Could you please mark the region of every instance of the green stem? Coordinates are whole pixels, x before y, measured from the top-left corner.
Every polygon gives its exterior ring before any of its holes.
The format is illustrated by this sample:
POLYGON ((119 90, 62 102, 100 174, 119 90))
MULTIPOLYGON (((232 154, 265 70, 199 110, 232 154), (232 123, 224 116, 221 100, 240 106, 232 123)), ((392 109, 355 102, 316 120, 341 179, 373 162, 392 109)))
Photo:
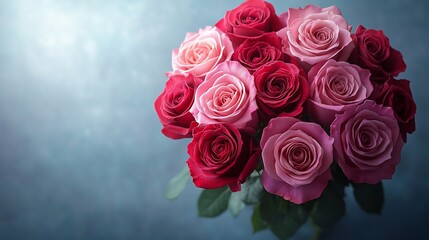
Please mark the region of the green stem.
POLYGON ((319 240, 321 235, 322 235, 323 230, 319 227, 313 224, 313 231, 312 238, 310 239, 315 240, 319 240))

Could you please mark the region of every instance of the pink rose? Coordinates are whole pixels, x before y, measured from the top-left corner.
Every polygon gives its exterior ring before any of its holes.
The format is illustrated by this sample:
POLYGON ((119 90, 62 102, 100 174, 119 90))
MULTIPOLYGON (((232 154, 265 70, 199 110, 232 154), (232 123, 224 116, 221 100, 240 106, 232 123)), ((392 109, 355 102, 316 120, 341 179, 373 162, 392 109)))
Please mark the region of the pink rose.
POLYGON ((324 130, 318 124, 301 121, 295 118, 289 117, 279 117, 271 120, 268 125, 263 131, 261 142, 262 154, 264 169, 261 178, 262 184, 268 192, 278 195, 297 204, 300 204, 320 197, 328 182, 332 177, 330 171, 330 166, 333 160, 333 143, 334 139, 328 136, 324 130))
POLYGON ((350 32, 351 28, 341 14, 340 10, 334 6, 322 8, 311 5, 307 5, 304 9, 300 8, 296 9, 290 8, 287 14, 282 15, 283 18, 287 18, 287 26, 277 33, 283 40, 283 50, 285 53, 298 58, 303 62, 312 65, 330 59, 343 60, 347 60, 353 48, 351 36, 350 32))
POLYGON ((184 74, 192 74, 198 77, 203 77, 210 71, 220 63, 230 59, 234 51, 231 42, 227 36, 216 28, 214 27, 207 27, 204 29, 200 29, 198 33, 188 33, 181 45, 180 48, 173 50, 172 59, 172 64, 174 72, 178 72, 184 74))
POLYGON ((192 114, 189 111, 194 102, 194 94, 195 90, 202 80, 191 75, 186 76, 180 75, 171 75, 166 83, 165 89, 155 101, 154 106, 160 120, 163 126, 162 133, 168 137, 173 139, 177 139, 191 137, 191 126, 193 122, 197 125, 192 114))
POLYGON ((393 112, 392 108, 379 105, 371 100, 367 100, 359 105, 352 105, 346 106, 343 114, 338 114, 333 122, 331 126, 331 136, 335 138, 334 147, 337 161, 347 178, 353 182, 360 183, 376 184, 383 179, 390 179, 394 173, 396 165, 400 162, 400 155, 404 142, 401 137, 400 130, 393 112))
POLYGON ((257 128, 258 120, 257 115, 256 90, 253 77, 246 68, 236 61, 228 61, 220 64, 212 71, 207 74, 203 83, 197 88, 195 96, 195 101, 190 111, 194 116, 197 122, 201 124, 230 123, 240 129, 251 128, 248 130, 257 128))
POLYGON ((215 25, 229 36, 235 47, 245 40, 251 38, 255 38, 269 32, 276 32, 285 26, 279 19, 275 12, 273 5, 263 0, 247 0, 233 10, 227 11, 223 19, 222 19, 215 25))
POLYGON ((356 65, 351 64, 347 62, 338 62, 334 60, 328 60, 327 62, 314 65, 309 72, 310 94, 310 99, 308 102, 308 111, 310 116, 317 122, 323 125, 329 126, 335 118, 335 114, 341 113, 346 105, 361 103, 369 97, 373 90, 373 87, 370 80, 370 74, 369 70, 363 69, 356 65))

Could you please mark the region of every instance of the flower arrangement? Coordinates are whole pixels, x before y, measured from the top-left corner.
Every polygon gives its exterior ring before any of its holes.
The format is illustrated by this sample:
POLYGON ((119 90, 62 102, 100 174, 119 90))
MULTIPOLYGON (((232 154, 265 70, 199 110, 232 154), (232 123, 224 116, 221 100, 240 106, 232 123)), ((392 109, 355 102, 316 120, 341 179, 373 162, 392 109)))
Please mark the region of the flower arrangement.
POLYGON ((358 26, 354 34, 338 8, 334 6, 323 8, 311 5, 301 8, 292 8, 278 16, 272 4, 261 0, 247 0, 234 9, 226 12, 224 17, 213 26, 208 26, 194 33, 188 33, 179 48, 172 50, 172 71, 167 73, 168 79, 164 90, 155 101, 155 110, 163 126, 162 133, 172 139, 191 138, 187 151, 189 155, 186 166, 168 185, 166 195, 169 199, 177 198, 190 176, 196 186, 203 189, 198 201, 199 216, 214 217, 228 210, 236 217, 247 204, 253 206, 252 224, 254 232, 269 228, 280 239, 292 236, 308 219, 318 232, 333 225, 345 214, 344 189, 352 186, 355 198, 362 209, 370 213, 380 213, 384 202, 382 180, 391 178, 400 160, 400 153, 409 133, 415 132, 415 107, 408 79, 394 79, 406 69, 402 54, 391 46, 383 31, 358 26))

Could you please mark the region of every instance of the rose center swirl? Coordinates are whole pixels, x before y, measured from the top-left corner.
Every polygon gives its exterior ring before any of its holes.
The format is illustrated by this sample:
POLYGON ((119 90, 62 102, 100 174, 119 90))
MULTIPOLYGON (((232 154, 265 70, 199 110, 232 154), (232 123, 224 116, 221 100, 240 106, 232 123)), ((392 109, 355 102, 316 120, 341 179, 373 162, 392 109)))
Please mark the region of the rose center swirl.
POLYGON ((263 21, 265 17, 265 12, 260 9, 254 8, 246 8, 246 9, 239 13, 236 24, 239 25, 243 24, 244 25, 253 24, 251 23, 259 22, 263 21))
POLYGON ((236 149, 233 143, 233 140, 227 136, 223 135, 221 135, 212 140, 207 142, 210 143, 203 147, 205 148, 204 154, 209 153, 210 158, 206 159, 206 163, 208 167, 219 169, 223 166, 228 165, 227 163, 232 160, 232 156, 234 156, 236 152, 236 149))

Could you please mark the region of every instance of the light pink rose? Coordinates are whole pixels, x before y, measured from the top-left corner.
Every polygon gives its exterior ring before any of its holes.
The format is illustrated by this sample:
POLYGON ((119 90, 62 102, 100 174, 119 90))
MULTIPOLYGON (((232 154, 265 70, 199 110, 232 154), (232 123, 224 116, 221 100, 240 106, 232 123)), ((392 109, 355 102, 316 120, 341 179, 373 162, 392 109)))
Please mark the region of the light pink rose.
POLYGON ((300 8, 297 9, 291 8, 285 13, 280 16, 281 19, 287 19, 287 26, 279 31, 278 34, 283 40, 283 51, 287 54, 291 55, 310 65, 330 59, 347 60, 353 48, 352 40, 350 32, 351 28, 341 14, 340 10, 334 6, 322 8, 311 5, 307 5, 304 9, 300 8))
POLYGON ((180 48, 174 49, 172 55, 172 64, 174 72, 178 72, 182 74, 192 74, 198 77, 203 77, 221 62, 229 60, 234 52, 232 44, 227 36, 215 27, 206 27, 205 29, 201 29, 196 33, 188 33, 185 38, 185 39, 181 44, 180 48))
POLYGON ((235 61, 227 61, 220 64, 214 69, 206 75, 205 79, 201 85, 196 89, 194 104, 190 111, 194 116, 197 122, 201 124, 230 123, 240 129, 245 129, 249 128, 254 129, 257 127, 258 121, 257 115, 256 90, 254 83, 254 77, 250 74, 248 70, 239 63, 235 61))
POLYGON ((379 182, 383 179, 390 179, 394 173, 396 165, 400 162, 401 150, 404 144, 401 136, 399 127, 392 108, 376 104, 374 101, 368 100, 359 105, 350 105, 346 107, 344 113, 337 115, 331 126, 331 136, 335 138, 334 147, 337 161, 347 178, 351 181, 357 183, 362 183, 375 184, 379 182))
POLYGON ((268 125, 263 131, 262 137, 260 142, 262 150, 262 154, 264 169, 261 179, 263 185, 268 192, 278 195, 297 204, 300 204, 320 197, 328 182, 332 177, 330 171, 330 166, 333 160, 333 143, 334 139, 328 136, 324 130, 318 124, 307 122, 303 122, 295 118, 289 117, 279 117, 271 120, 268 125))
POLYGON ((335 114, 341 113, 346 105, 361 103, 369 97, 373 90, 373 87, 370 80, 370 71, 359 67, 359 66, 351 64, 347 62, 338 62, 334 60, 327 60, 329 61, 317 64, 312 67, 308 74, 310 87, 310 99, 308 102, 308 112, 312 119, 321 124, 327 126, 331 124, 335 117, 335 114))

